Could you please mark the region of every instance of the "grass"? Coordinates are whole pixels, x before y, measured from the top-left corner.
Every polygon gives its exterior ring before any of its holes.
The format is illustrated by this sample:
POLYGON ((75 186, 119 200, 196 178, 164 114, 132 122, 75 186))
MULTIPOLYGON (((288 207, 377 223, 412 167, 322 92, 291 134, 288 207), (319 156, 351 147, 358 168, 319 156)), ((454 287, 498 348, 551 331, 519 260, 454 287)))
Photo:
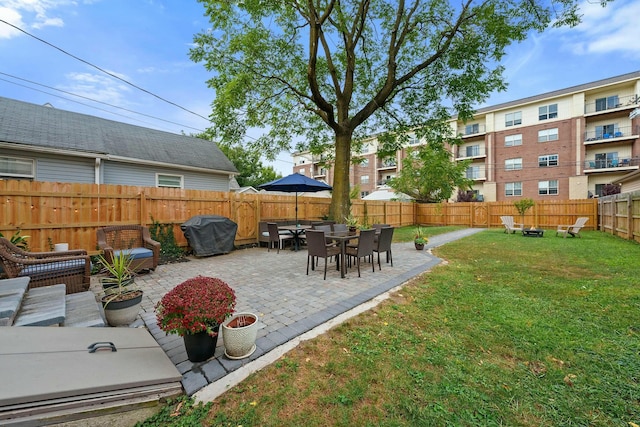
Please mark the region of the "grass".
MULTIPOLYGON (((257 373, 209 404, 205 425, 222 426, 433 426, 633 426, 640 423, 640 374, 638 310, 640 306, 640 246, 599 232, 582 232, 584 238, 555 238, 551 231, 542 239, 503 234, 502 230, 492 229, 433 250, 445 262, 412 282, 375 309, 354 318, 314 340, 303 343, 274 364, 257 373)), ((180 425, 200 425, 200 418, 192 424, 186 416, 177 418, 180 425)))

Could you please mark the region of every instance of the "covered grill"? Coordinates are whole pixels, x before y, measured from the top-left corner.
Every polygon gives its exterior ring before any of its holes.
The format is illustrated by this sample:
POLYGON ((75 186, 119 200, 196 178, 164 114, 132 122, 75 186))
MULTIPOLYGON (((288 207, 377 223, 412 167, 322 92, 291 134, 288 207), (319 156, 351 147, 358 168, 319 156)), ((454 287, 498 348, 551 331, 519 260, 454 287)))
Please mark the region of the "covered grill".
POLYGON ((199 215, 191 218, 181 225, 183 233, 193 251, 195 256, 208 256, 228 253, 234 249, 234 242, 237 229, 237 224, 228 218, 223 216, 211 215, 199 215))

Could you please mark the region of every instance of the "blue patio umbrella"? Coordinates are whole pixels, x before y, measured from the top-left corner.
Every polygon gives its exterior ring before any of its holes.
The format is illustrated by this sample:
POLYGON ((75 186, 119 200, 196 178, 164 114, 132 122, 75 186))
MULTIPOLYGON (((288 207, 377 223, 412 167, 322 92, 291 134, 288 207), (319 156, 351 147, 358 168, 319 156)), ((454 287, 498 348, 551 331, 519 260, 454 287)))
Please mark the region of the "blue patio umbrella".
POLYGON ((327 190, 332 190, 331 186, 325 183, 308 177, 298 173, 295 173, 258 186, 258 188, 271 191, 294 192, 296 196, 295 215, 295 220, 297 225, 298 211, 298 199, 297 201, 298 192, 317 192, 327 190))

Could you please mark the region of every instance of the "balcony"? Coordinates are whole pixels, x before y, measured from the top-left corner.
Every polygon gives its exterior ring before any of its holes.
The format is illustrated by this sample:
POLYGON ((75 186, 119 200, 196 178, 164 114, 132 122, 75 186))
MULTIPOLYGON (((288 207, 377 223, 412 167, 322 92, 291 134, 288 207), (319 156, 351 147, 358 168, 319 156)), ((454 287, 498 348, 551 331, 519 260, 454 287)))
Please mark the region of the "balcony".
POLYGON ((584 173, 607 172, 629 171, 640 169, 640 158, 619 158, 617 159, 610 159, 588 160, 584 161, 584 173))
POLYGON ((477 146, 467 146, 465 147, 459 147, 457 151, 456 160, 462 160, 478 158, 482 158, 486 157, 486 151, 485 147, 477 146))
POLYGON ((475 136, 484 135, 486 132, 486 126, 483 124, 472 124, 474 125, 469 125, 457 128, 457 134, 463 138, 471 137, 475 136))
POLYGON ((634 108, 640 106, 640 95, 636 94, 632 95, 619 97, 616 94, 608 97, 600 98, 592 102, 585 103, 585 116, 607 113, 613 111, 620 111, 634 108))
POLYGON ((382 161, 378 162, 377 170, 384 169, 396 169, 397 167, 397 162, 394 160, 384 160, 386 161, 382 161))
POLYGON ((623 126, 615 128, 611 125, 605 126, 603 130, 586 130, 584 137, 584 145, 607 143, 624 141, 626 140, 639 138, 639 133, 638 126, 623 126))

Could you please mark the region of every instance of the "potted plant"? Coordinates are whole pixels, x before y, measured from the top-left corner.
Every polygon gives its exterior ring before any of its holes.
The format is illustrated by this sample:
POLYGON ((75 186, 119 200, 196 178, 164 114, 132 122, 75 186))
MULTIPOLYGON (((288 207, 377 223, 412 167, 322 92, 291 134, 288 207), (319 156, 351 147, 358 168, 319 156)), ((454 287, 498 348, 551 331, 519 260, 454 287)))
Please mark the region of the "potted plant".
POLYGON ((252 313, 245 312, 243 313, 237 313, 222 323, 222 334, 225 351, 225 356, 231 359, 240 359, 248 357, 254 352, 256 348, 255 341, 257 336, 258 324, 258 316, 252 313))
POLYGON ((234 311, 236 300, 235 294, 228 284, 218 278, 197 276, 180 284, 163 296, 155 307, 158 326, 168 334, 182 335, 189 360, 193 362, 200 362, 206 360, 214 355, 217 343, 219 327, 234 311))
POLYGON ((345 222, 348 227, 350 232, 354 232, 357 230, 358 224, 359 222, 357 218, 351 214, 350 214, 345 218, 345 222))
POLYGON ((104 310, 107 322, 112 326, 119 326, 128 325, 134 321, 137 316, 142 299, 143 291, 136 288, 132 272, 130 268, 133 260, 132 256, 126 252, 113 257, 113 261, 110 263, 105 259, 103 255, 99 255, 99 261, 107 271, 108 277, 102 278, 103 289, 105 293, 101 300, 104 310))
POLYGON ((419 226, 420 227, 417 227, 415 232, 414 243, 416 250, 423 250, 426 243, 428 243, 428 239, 426 236, 423 228, 419 226))

